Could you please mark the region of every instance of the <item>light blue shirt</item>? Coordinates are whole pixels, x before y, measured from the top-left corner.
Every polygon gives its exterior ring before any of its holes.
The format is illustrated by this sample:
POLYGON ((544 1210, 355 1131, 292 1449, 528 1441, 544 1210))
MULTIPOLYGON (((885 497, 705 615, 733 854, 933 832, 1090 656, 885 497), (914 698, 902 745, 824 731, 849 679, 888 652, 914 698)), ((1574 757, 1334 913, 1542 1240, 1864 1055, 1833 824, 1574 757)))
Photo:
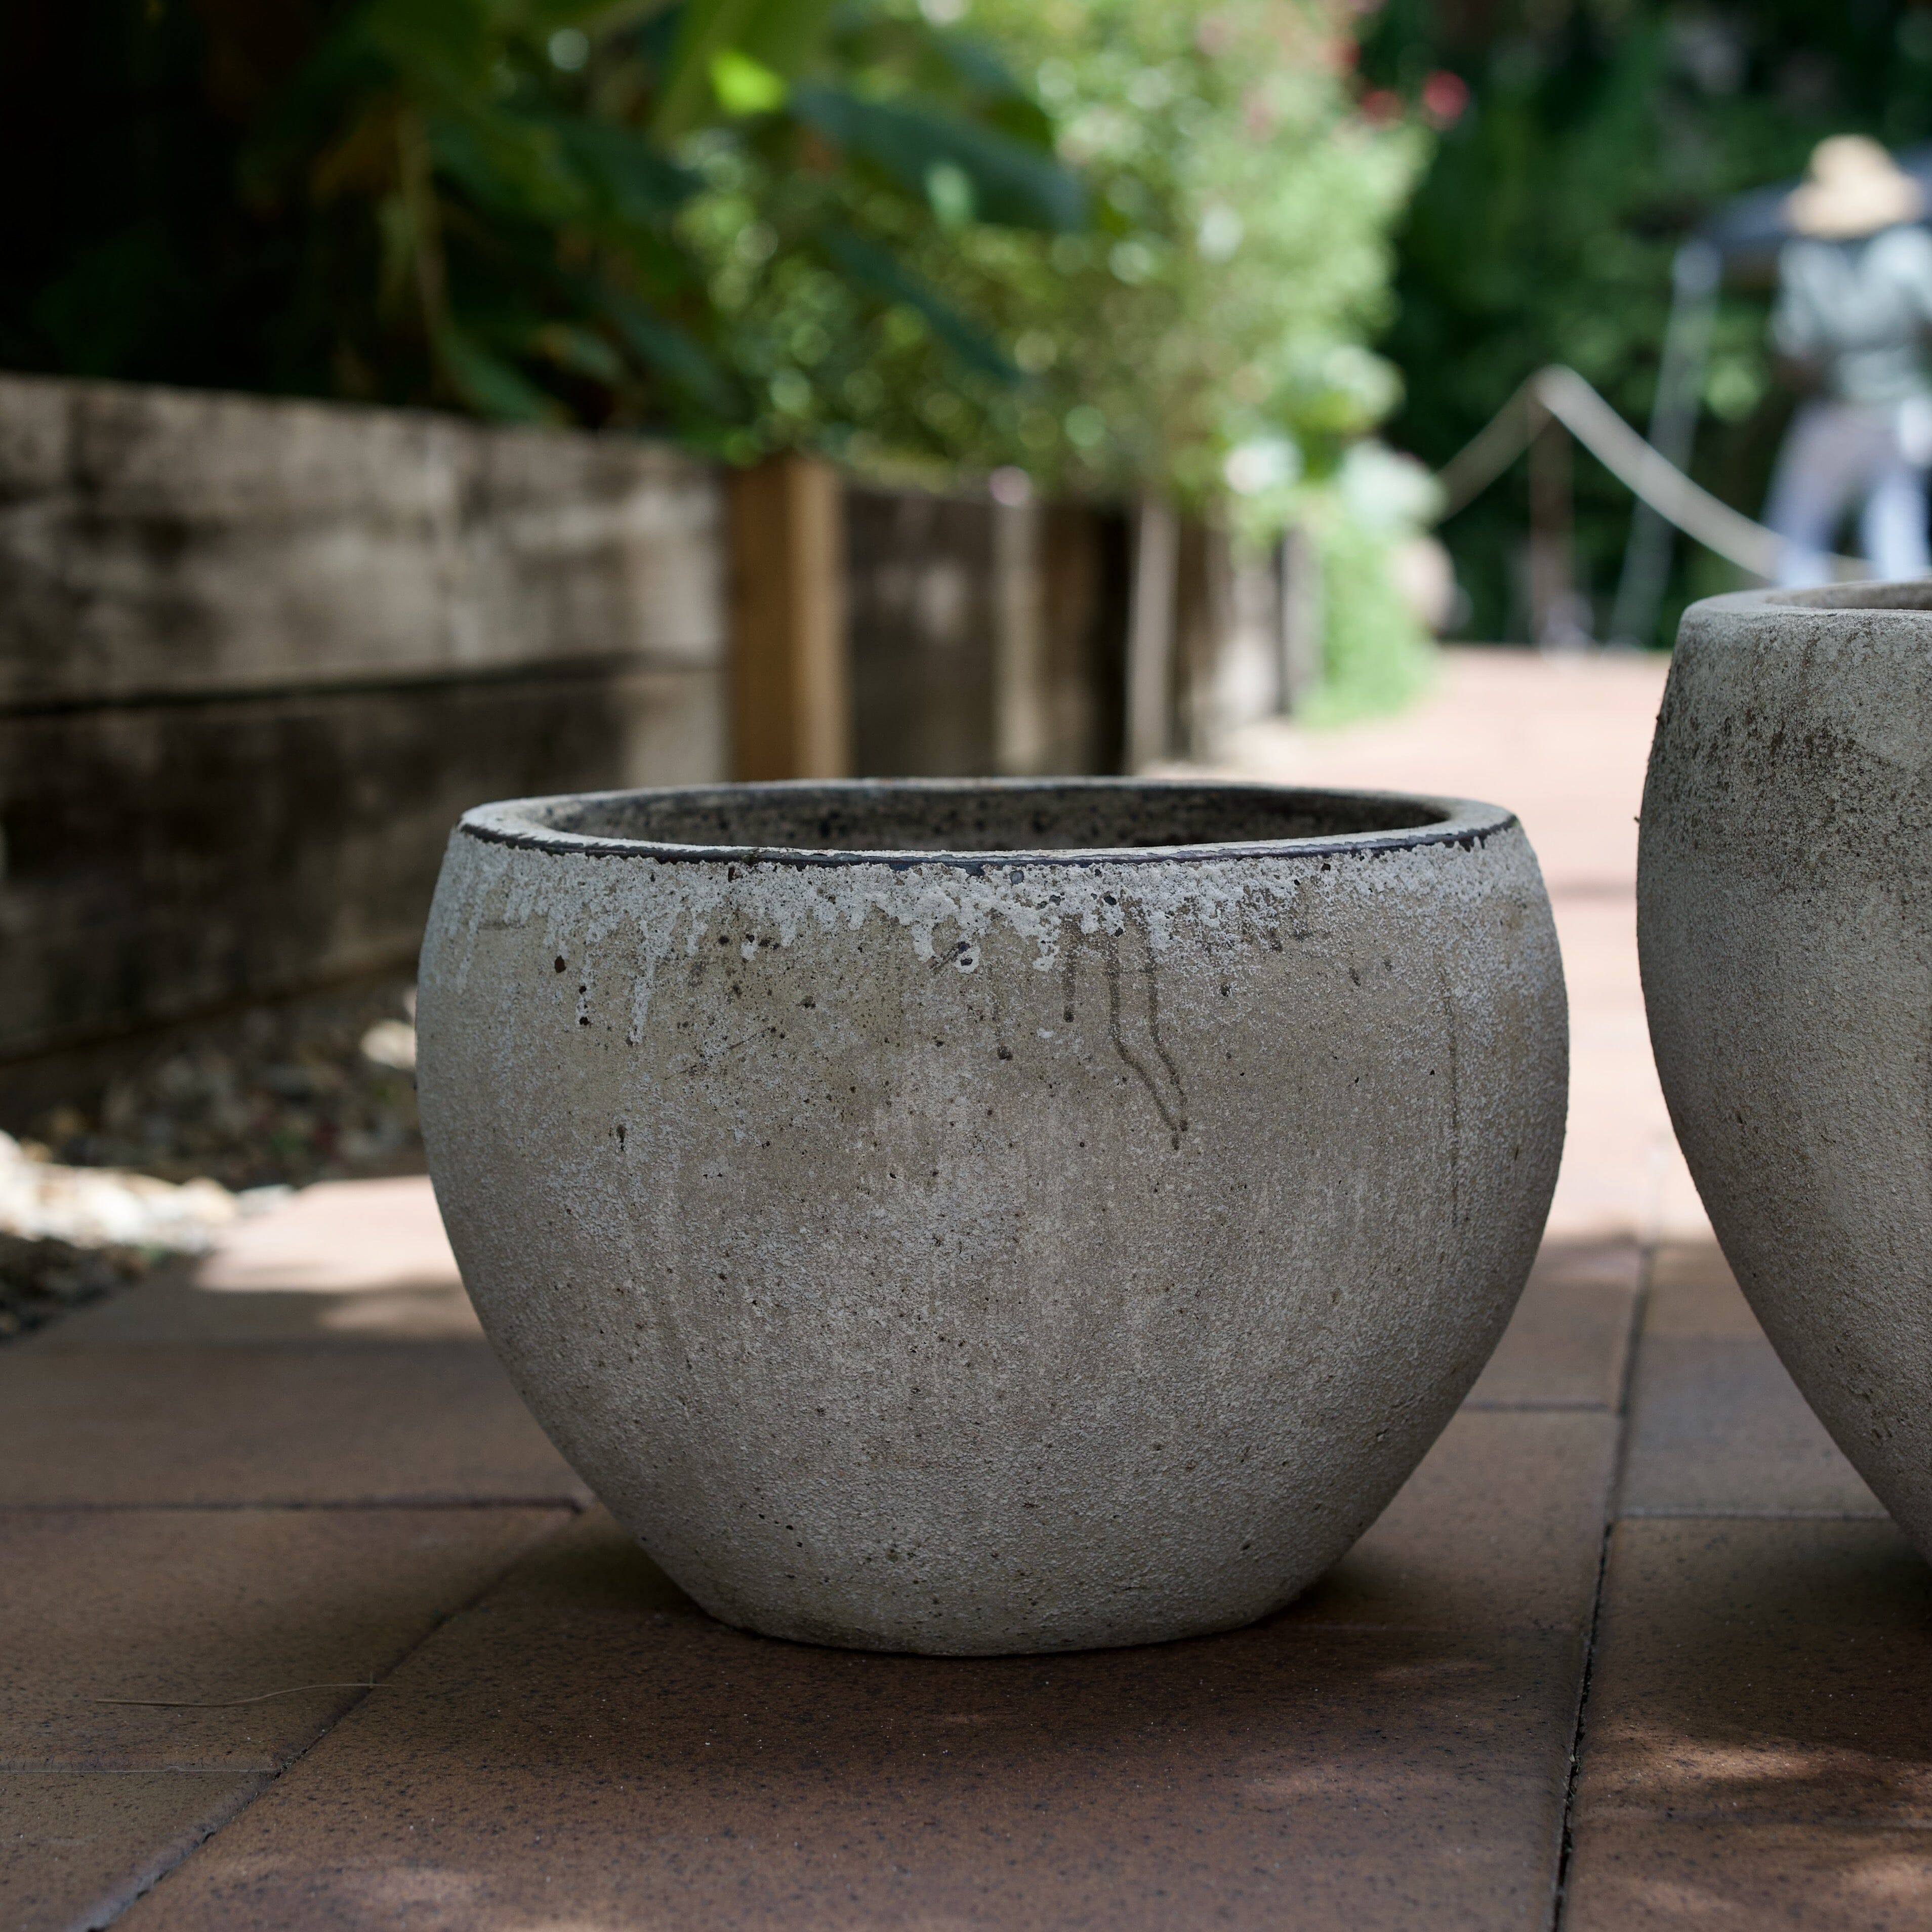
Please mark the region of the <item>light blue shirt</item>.
POLYGON ((1820 367, 1828 393, 1841 401, 1863 405, 1893 404, 1932 391, 1927 361, 1928 338, 1932 332, 1932 232, 1909 224, 1849 242, 1805 238, 1786 244, 1779 257, 1780 292, 1770 326, 1772 343, 1780 354, 1820 367))

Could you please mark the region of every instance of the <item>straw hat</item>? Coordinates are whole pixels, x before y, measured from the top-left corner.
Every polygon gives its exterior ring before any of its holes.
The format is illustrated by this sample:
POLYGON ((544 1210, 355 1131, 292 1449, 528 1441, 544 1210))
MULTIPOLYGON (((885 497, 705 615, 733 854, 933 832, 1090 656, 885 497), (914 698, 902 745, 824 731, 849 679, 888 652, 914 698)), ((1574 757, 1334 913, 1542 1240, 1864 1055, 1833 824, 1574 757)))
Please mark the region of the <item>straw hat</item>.
POLYGON ((1785 212, 1791 226, 1800 234, 1834 239, 1860 237, 1919 217, 1924 212, 1924 195, 1918 183, 1900 170, 1880 143, 1860 135, 1830 136, 1817 145, 1810 158, 1804 184, 1786 198, 1785 212))

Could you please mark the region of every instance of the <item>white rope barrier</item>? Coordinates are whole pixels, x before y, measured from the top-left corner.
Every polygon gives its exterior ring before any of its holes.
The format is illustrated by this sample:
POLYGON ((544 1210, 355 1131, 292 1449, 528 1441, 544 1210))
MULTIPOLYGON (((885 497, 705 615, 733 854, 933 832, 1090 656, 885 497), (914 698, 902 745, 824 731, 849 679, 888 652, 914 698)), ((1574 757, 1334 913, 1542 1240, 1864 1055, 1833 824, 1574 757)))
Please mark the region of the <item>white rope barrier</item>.
MULTIPOLYGON (((1632 429, 1583 377, 1568 367, 1551 364, 1531 376, 1478 435, 1438 473, 1448 517, 1472 501, 1521 454, 1543 426, 1538 414, 1555 418, 1624 486, 1684 534, 1762 580, 1774 578, 1782 539, 1769 530, 1726 505, 1696 483, 1632 429)), ((1841 580, 1868 578, 1870 568, 1859 559, 1830 557, 1834 576, 1841 580)))

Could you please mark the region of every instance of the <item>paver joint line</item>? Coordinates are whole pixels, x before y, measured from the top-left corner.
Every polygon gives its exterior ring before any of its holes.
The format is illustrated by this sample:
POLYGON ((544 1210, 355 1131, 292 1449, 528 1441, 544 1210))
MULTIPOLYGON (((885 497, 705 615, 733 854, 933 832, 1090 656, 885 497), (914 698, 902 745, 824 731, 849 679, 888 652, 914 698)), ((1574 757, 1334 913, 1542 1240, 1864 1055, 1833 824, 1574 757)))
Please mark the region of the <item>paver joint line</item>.
POLYGON ((1574 1848, 1574 1821, 1590 1694, 1604 1612, 1610 1555, 1630 1442, 1629 1419, 1638 1358, 1638 1342, 1642 1331, 1659 1244, 1652 1242, 1642 1247, 1636 1294, 1632 1302, 1615 1413, 1619 1420, 1615 1464, 1606 1496, 1606 1519, 1603 1526, 1589 1622, 1586 1634, 1563 1805, 1559 1856, 1549 1922, 1552 1932, 1562 1932, 1565 1916, 1574 1848))
POLYGON ((1832 1510, 1727 1508, 1704 1506, 1676 1508, 1640 1505, 1618 1510, 1618 1520, 1660 1522, 1677 1521, 1820 1522, 1868 1523, 1890 1519, 1873 1513, 1832 1510))
POLYGON ((1461 1405, 1465 1412, 1478 1413, 1564 1414, 1570 1413, 1598 1414, 1617 1412, 1611 1404, 1581 1400, 1534 1401, 1512 1402, 1493 1400, 1469 1400, 1461 1405))
MULTIPOLYGON (((113 1870, 76 1917, 31 1919, 32 1932, 71 1925, 104 1928, 136 1907, 184 1864, 246 1813, 382 1687, 453 1618, 472 1607, 510 1572, 576 1520, 581 1505, 546 1508, 521 1498, 508 1507, 516 1517, 538 1520, 532 1532, 508 1541, 495 1562, 483 1564, 384 1670, 354 1680, 320 1680, 230 1699, 170 1699, 78 1696, 77 1704, 200 1713, 264 1706, 279 1699, 319 1692, 360 1693, 311 1736, 285 1749, 278 1762, 232 1774, 226 1798, 190 1819, 170 1842, 148 1839, 138 1859, 112 1853, 113 1870)), ((328 1517, 340 1524, 358 1515, 403 1514, 430 1520, 435 1510, 383 1511, 364 1504, 302 1510, 254 1504, 214 1509, 184 1505, 151 1508, 136 1505, 65 1511, 69 1515, 94 1520, 115 1515, 132 1522, 156 1523, 197 1515, 226 1520, 249 1513, 263 1518, 328 1517)), ((220 1778, 217 1767, 157 1762, 150 1766, 45 1771, 44 1775, 98 1778, 220 1778)), ((46 1519, 60 1512, 38 1507, 0 1510, 0 1526, 46 1519)), ((466 1502, 446 1506, 448 1520, 470 1519, 476 1512, 466 1502)), ((8 1868, 0 1862, 0 1918, 6 1917, 8 1868)), ((0 1781, 40 1767, 0 1766, 0 1781)))

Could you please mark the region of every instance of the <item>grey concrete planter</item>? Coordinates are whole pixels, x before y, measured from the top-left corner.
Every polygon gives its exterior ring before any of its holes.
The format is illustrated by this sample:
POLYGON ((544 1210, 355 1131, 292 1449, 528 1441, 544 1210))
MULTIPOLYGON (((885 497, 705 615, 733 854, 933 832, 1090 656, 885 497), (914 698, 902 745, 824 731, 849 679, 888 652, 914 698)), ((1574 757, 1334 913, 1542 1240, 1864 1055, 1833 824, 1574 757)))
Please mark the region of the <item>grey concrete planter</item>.
POLYGON ((1557 945, 1533 852, 1508 813, 1475 804, 1218 785, 1098 781, 717 788, 524 801, 470 812, 452 841, 424 951, 420 1002, 422 1106, 440 1201, 482 1320, 534 1412, 596 1492, 686 1591, 725 1622, 806 1641, 946 1654, 1039 1651, 1154 1641, 1240 1624, 1288 1601, 1337 1558, 1384 1507, 1444 1426, 1496 1342, 1532 1259, 1555 1179, 1564 1120, 1568 1030, 1557 945))
POLYGON ((1922 1550, 1932 1556, 1932 585, 1912 583, 1726 596, 1695 604, 1685 615, 1658 725, 1642 812, 1638 930, 1646 997, 1657 1064, 1681 1144, 1727 1260, 1793 1378, 1844 1452, 1922 1550))

